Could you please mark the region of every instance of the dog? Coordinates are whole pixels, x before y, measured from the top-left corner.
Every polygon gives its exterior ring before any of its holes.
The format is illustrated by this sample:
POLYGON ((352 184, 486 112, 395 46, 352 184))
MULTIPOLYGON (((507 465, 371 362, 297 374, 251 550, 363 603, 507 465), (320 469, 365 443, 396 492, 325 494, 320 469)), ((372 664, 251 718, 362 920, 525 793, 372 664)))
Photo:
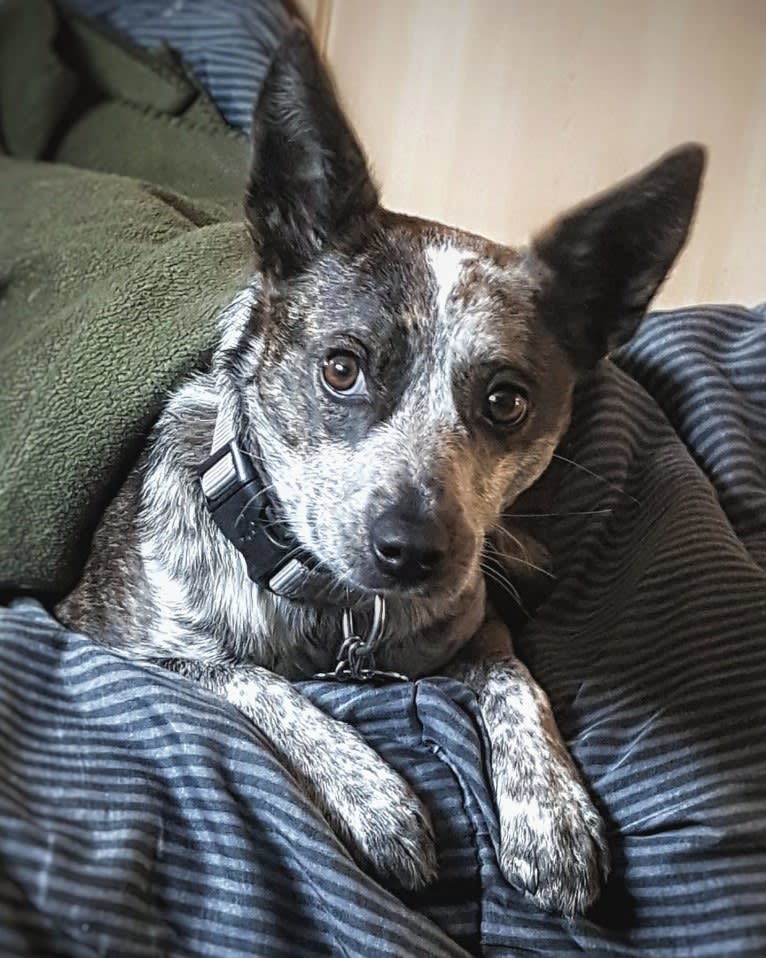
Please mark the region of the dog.
POLYGON ((101 519, 80 583, 56 608, 62 622, 134 658, 158 663, 222 696, 254 722, 354 856, 384 880, 414 891, 435 880, 436 856, 429 814, 410 788, 351 728, 326 716, 300 695, 291 681, 320 674, 361 680, 448 674, 458 676, 475 692, 490 747, 489 763, 500 828, 499 866, 507 879, 542 908, 572 916, 592 905, 609 870, 605 827, 558 733, 547 697, 514 654, 510 632, 489 602, 484 571, 488 547, 501 556, 508 579, 545 562, 518 551, 536 548, 503 525, 502 514, 543 474, 571 420, 573 389, 608 352, 630 338, 686 240, 706 158, 699 145, 681 146, 638 175, 564 215, 522 249, 507 248, 466 232, 383 209, 357 140, 305 30, 294 28, 275 54, 255 110, 245 213, 256 256, 252 278, 220 315, 220 335, 211 363, 170 396, 140 460, 101 519))

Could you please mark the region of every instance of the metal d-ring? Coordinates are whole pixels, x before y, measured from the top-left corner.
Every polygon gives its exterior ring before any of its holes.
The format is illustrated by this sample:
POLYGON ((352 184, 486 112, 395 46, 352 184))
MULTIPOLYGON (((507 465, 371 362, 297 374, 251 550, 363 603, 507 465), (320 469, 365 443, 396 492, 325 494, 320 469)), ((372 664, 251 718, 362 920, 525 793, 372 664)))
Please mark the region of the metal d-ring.
POLYGON ((357 655, 367 655, 372 654, 384 631, 386 620, 386 603, 383 596, 375 594, 373 602, 373 619, 368 633, 365 638, 360 637, 355 629, 353 613, 351 609, 344 609, 342 618, 343 642, 339 657, 343 659, 344 653, 354 640, 358 643, 355 650, 357 655))
POLYGON ((372 621, 367 635, 363 638, 356 633, 353 612, 349 609, 344 609, 342 617, 343 640, 338 655, 338 662, 332 673, 316 673, 315 678, 332 679, 339 681, 408 681, 407 677, 399 673, 377 670, 374 666, 374 651, 384 632, 386 621, 386 603, 383 597, 377 594, 374 596, 372 621))

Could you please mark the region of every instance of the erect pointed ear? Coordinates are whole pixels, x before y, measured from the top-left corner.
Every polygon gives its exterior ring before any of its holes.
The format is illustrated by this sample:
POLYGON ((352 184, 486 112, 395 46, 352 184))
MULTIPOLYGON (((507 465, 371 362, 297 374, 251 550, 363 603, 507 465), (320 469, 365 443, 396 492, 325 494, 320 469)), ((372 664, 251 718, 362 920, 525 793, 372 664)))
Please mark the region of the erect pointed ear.
POLYGON ((369 175, 364 155, 339 105, 329 77, 303 28, 297 27, 290 31, 275 55, 267 75, 254 113, 252 166, 245 200, 246 219, 264 271, 284 277, 303 269, 325 244, 340 236, 378 207, 378 193, 369 175))
POLYGON ((693 144, 679 147, 642 172, 562 216, 532 241, 533 262, 543 263, 540 307, 551 328, 558 334, 578 366, 587 368, 631 337, 686 240, 695 207, 706 155, 703 147, 693 144))

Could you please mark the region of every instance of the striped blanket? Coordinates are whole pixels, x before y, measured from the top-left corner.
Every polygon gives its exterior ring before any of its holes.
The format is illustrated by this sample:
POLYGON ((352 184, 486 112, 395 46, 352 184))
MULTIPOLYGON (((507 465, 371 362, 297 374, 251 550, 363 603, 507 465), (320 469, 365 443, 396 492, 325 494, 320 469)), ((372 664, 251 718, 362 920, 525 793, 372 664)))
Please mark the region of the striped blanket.
POLYGON ((256 731, 234 710, 180 679, 133 664, 59 627, 40 606, 26 599, 0 611, 0 954, 33 956, 304 955, 668 956, 766 955, 766 379, 766 312, 722 307, 653 314, 614 364, 606 362, 580 395, 574 428, 541 485, 546 514, 523 514, 556 555, 558 579, 552 592, 519 638, 519 648, 551 699, 563 732, 609 824, 614 869, 602 900, 588 919, 569 922, 537 911, 504 882, 496 863, 497 823, 484 769, 482 739, 472 695, 456 682, 439 678, 375 689, 311 681, 302 688, 319 707, 354 725, 413 785, 432 811, 438 839, 440 876, 434 887, 414 896, 381 887, 354 864, 256 731))
MULTIPOLYGON (((567 921, 539 912, 505 883, 496 865, 497 823, 485 773, 484 746, 473 697, 461 684, 441 678, 374 689, 311 681, 302 689, 319 707, 352 724, 411 782, 432 812, 439 846, 439 881, 420 895, 382 887, 355 865, 258 733, 234 709, 178 678, 133 664, 60 627, 40 606, 27 598, 0 609, 0 956, 53 956, 392 955, 579 956, 675 958, 766 955, 766 310, 710 306, 651 315, 631 343, 580 390, 574 426, 539 488, 533 510, 520 502, 515 512, 555 555, 557 580, 550 595, 517 639, 518 649, 551 698, 560 726, 608 823, 614 868, 602 899, 587 919, 567 921)), ((245 128, 260 75, 285 21, 280 4, 266 0, 76 0, 146 45, 165 39, 181 50, 232 124, 245 128)))

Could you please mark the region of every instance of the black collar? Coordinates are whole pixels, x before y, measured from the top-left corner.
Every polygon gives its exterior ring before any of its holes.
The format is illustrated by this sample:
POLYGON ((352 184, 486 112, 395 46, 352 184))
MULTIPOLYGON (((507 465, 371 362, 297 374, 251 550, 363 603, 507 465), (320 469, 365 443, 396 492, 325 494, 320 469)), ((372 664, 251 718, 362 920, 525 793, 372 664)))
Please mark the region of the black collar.
POLYGON ((255 582, 275 594, 298 602, 319 605, 328 604, 328 596, 335 581, 328 573, 319 571, 317 559, 297 542, 288 529, 278 504, 270 492, 271 485, 256 453, 250 454, 221 428, 219 415, 212 453, 199 467, 202 488, 211 516, 224 535, 244 556, 249 577, 255 582))

